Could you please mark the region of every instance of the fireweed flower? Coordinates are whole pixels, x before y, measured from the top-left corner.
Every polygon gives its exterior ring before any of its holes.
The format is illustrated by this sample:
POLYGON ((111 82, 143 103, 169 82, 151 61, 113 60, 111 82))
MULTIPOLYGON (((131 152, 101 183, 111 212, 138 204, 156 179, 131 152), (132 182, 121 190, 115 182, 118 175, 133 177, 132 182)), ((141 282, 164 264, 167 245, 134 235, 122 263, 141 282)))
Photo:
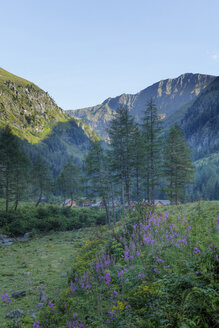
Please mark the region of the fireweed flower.
POLYGON ((9 295, 5 292, 2 296, 2 301, 5 303, 7 303, 11 302, 11 299, 9 295))
POLYGON ((144 273, 140 273, 139 275, 138 273, 138 278, 141 279, 146 275, 144 273))
POLYGON ((104 278, 105 282, 106 285, 110 286, 111 277, 109 272, 105 272, 104 278))
POLYGON ((40 322, 38 321, 36 322, 35 320, 33 323, 33 328, 42 328, 42 326, 40 326, 40 322))
POLYGON ((49 302, 48 305, 51 310, 54 306, 55 305, 51 302, 49 302))
POLYGON ((194 250, 194 254, 198 254, 200 252, 198 248, 195 247, 194 250))

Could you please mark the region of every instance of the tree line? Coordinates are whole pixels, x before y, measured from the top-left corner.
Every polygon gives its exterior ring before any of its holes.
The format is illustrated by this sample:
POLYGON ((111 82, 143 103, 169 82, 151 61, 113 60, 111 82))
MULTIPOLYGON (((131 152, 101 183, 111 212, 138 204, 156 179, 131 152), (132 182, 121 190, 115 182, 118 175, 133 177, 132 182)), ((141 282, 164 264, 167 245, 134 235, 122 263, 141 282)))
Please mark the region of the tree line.
POLYGON ((109 209, 107 205, 111 202, 113 208, 115 195, 121 199, 124 217, 126 214, 126 210, 131 207, 131 202, 145 199, 149 203, 154 204, 155 198, 159 196, 166 197, 170 200, 172 204, 177 204, 180 198, 184 196, 187 185, 193 183, 194 168, 192 164, 190 151, 180 126, 175 124, 164 137, 164 131, 162 131, 162 124, 155 105, 151 99, 145 110, 142 124, 137 124, 131 115, 128 106, 119 108, 115 118, 111 121, 107 131, 109 135, 109 143, 106 147, 99 141, 92 144, 89 152, 86 158, 86 163, 87 171, 93 193, 98 195, 103 201, 108 222, 110 225, 109 209))
POLYGON ((142 124, 136 123, 131 115, 128 106, 119 108, 115 117, 111 122, 107 130, 110 140, 108 145, 101 141, 92 142, 88 153, 80 167, 71 156, 55 180, 51 178, 50 172, 44 159, 40 156, 30 159, 26 156, 17 139, 11 132, 10 127, 6 126, 0 137, 0 177, 1 195, 5 200, 5 211, 7 215, 11 203, 15 212, 20 201, 24 199, 34 199, 37 207, 47 193, 62 197, 63 203, 68 198, 72 200, 84 196, 101 199, 106 212, 107 221, 110 225, 110 208, 112 208, 113 217, 116 221, 115 204, 117 200, 121 201, 124 216, 126 216, 127 208, 131 207, 133 201, 147 200, 150 204, 154 204, 155 198, 166 197, 173 203, 177 204, 184 194, 188 184, 192 183, 194 170, 189 149, 182 131, 178 125, 172 126, 166 136, 162 128, 162 124, 155 105, 151 99, 145 109, 142 124))

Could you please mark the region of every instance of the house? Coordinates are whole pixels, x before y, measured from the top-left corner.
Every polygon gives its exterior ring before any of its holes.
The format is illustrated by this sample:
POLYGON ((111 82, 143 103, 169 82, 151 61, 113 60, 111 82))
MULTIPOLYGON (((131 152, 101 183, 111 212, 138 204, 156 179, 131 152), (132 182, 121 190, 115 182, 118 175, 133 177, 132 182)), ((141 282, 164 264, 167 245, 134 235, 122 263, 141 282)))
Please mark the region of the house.
MULTIPOLYGON (((118 201, 114 201, 114 206, 116 208, 120 207, 119 206, 119 202, 118 201)), ((113 205, 113 203, 110 201, 108 205, 110 206, 108 207, 112 207, 113 205)))
POLYGON ((168 200, 155 200, 155 206, 157 207, 170 205, 172 203, 168 200))
POLYGON ((99 208, 104 207, 104 205, 103 200, 97 202, 96 203, 91 205, 91 207, 98 207, 99 208))
POLYGON ((76 201, 71 199, 69 199, 65 200, 62 204, 64 206, 69 207, 73 207, 77 206, 76 201))
MULTIPOLYGON (((158 207, 170 205, 172 203, 168 200, 155 200, 154 203, 155 206, 158 207)), ((143 203, 147 203, 149 204, 152 202, 148 202, 148 200, 143 200, 143 203)))
POLYGON ((83 208, 90 207, 92 206, 92 201, 89 199, 84 199, 86 200, 82 200, 81 205, 83 208))

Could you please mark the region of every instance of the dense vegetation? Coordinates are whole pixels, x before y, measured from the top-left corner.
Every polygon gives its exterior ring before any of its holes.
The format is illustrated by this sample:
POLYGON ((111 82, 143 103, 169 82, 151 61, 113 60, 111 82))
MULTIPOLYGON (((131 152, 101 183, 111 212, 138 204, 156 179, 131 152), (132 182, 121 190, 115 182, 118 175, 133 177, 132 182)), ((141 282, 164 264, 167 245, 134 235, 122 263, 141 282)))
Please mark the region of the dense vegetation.
POLYGON ((73 260, 69 277, 69 286, 58 297, 51 299, 44 306, 38 318, 32 325, 27 317, 22 320, 18 326, 26 328, 31 327, 138 327, 217 327, 218 323, 217 313, 218 307, 218 274, 219 270, 218 249, 218 238, 217 234, 219 227, 218 208, 219 202, 202 202, 191 204, 173 206, 153 211, 153 208, 141 206, 127 216, 125 220, 120 222, 111 230, 104 228, 98 229, 85 237, 79 253, 73 260))

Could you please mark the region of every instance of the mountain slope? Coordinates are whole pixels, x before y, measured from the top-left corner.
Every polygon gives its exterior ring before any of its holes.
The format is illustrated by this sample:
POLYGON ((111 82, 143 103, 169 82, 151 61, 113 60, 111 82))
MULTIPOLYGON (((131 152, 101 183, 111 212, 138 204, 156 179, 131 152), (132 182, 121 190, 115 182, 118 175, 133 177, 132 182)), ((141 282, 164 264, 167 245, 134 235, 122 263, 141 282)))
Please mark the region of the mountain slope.
POLYGON ((147 102, 152 98, 156 105, 160 114, 167 119, 174 113, 188 103, 194 100, 200 93, 204 89, 216 78, 209 75, 186 73, 174 79, 169 79, 158 82, 134 95, 128 94, 122 94, 121 96, 106 99, 102 104, 96 106, 75 110, 69 110, 65 112, 70 115, 81 119, 91 126, 103 139, 107 136, 105 130, 104 130, 109 122, 114 116, 116 111, 120 105, 128 105, 131 112, 137 121, 141 120, 147 102))
POLYGON ((80 160, 88 148, 90 143, 90 139, 96 139, 97 137, 94 131, 80 120, 69 117, 62 109, 58 107, 53 99, 45 92, 33 83, 18 77, 0 68, 0 128, 4 127, 7 123, 12 128, 12 132, 20 139, 22 144, 29 156, 33 158, 40 153, 45 159, 55 175, 57 174, 68 157, 72 155, 80 160))
POLYGON ((212 153, 219 152, 219 77, 217 77, 200 95, 189 108, 181 122, 182 128, 184 129, 187 139, 191 146, 194 150, 196 158, 206 156, 212 153))

